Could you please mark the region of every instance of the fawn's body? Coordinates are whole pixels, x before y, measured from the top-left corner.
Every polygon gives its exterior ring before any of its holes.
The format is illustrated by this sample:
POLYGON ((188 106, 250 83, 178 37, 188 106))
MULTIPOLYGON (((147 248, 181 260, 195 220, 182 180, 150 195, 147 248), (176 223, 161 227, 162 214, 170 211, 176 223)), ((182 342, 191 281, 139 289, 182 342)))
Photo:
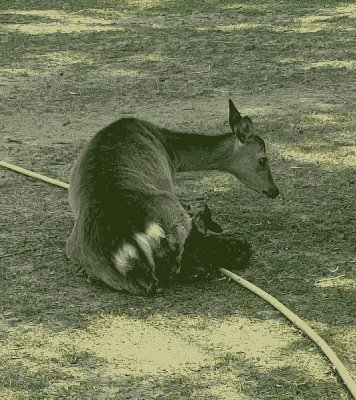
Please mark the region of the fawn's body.
POLYGON ((78 262, 91 274, 116 289, 138 294, 153 294, 159 282, 168 282, 178 273, 185 241, 191 229, 191 219, 174 193, 174 174, 178 171, 215 169, 230 172, 247 185, 270 197, 276 197, 278 193, 267 164, 264 143, 259 137, 252 134, 252 124, 249 117, 241 117, 230 100, 230 124, 233 132, 225 135, 211 136, 173 132, 134 118, 123 118, 103 129, 92 139, 75 164, 70 187, 70 202, 75 218, 75 225, 67 243, 67 254, 78 262))

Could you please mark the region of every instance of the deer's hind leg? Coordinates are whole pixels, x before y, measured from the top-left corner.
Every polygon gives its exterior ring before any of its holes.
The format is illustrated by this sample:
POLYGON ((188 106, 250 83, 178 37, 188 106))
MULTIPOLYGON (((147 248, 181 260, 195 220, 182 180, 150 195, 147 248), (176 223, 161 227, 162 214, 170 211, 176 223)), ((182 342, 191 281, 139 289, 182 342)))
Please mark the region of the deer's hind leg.
MULTIPOLYGON (((145 262, 140 260, 136 257, 130 260, 129 255, 126 251, 127 260, 123 260, 122 254, 120 260, 125 262, 125 267, 119 264, 117 251, 112 257, 110 254, 103 255, 100 248, 89 242, 84 235, 83 221, 77 220, 67 241, 66 248, 67 254, 73 262, 85 270, 88 275, 105 283, 118 291, 122 291, 137 295, 155 295, 155 282, 151 277, 145 266, 145 262), (127 274, 124 268, 128 269, 132 267, 133 273, 127 274)), ((93 225, 93 232, 97 227, 96 223, 93 225)), ((125 248, 125 245, 118 248, 125 248)))
POLYGON ((172 193, 168 193, 160 196, 155 196, 154 207, 149 215, 151 220, 148 223, 148 231, 153 233, 159 231, 161 235, 159 244, 153 253, 155 266, 155 275, 160 285, 165 285, 173 281, 180 272, 181 264, 181 260, 185 242, 190 232, 192 224, 191 219, 186 211, 181 205, 178 199, 172 193))

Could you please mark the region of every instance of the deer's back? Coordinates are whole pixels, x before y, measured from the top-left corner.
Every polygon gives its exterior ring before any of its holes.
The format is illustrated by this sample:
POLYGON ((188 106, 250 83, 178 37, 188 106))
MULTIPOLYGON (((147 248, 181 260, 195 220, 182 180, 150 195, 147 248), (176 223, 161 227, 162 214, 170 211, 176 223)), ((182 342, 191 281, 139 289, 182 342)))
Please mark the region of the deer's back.
POLYGON ((162 131, 153 125, 133 118, 125 118, 117 121, 97 133, 91 140, 78 159, 73 170, 70 188, 70 201, 75 214, 86 212, 107 220, 109 226, 111 221, 120 222, 123 231, 143 228, 144 222, 144 217, 148 212, 147 208, 152 206, 152 199, 156 196, 169 196, 173 189, 172 176, 169 159, 161 140, 162 131))

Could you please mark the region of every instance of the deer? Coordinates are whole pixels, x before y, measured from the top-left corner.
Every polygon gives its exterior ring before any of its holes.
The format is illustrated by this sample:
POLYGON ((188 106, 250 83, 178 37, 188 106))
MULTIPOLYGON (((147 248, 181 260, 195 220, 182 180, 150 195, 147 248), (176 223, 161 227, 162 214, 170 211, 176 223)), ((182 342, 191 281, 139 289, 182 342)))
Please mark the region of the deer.
POLYGON ((69 201, 74 217, 74 225, 66 244, 67 256, 78 264, 90 275, 119 291, 126 292, 136 295, 155 295, 158 289, 173 282, 180 272, 184 245, 192 229, 192 218, 179 200, 175 191, 174 178, 177 173, 185 171, 214 170, 226 172, 236 177, 241 183, 264 196, 273 199, 278 196, 279 190, 275 184, 270 169, 264 140, 254 132, 252 120, 247 116, 242 116, 230 98, 229 103, 229 124, 232 132, 221 134, 201 134, 173 131, 133 117, 122 118, 108 125, 94 135, 75 161, 70 180, 69 201))

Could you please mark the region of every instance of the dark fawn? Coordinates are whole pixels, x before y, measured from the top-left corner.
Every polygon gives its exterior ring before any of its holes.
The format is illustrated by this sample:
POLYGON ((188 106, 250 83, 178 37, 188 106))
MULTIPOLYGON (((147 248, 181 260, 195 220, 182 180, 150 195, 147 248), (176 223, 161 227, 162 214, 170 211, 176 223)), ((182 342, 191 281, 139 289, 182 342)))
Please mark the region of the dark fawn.
POLYGON ((69 198, 75 219, 74 227, 67 241, 67 255, 78 263, 91 275, 120 291, 126 291, 133 294, 154 295, 162 282, 171 282, 180 271, 182 254, 185 242, 191 230, 192 218, 178 200, 174 188, 174 174, 181 171, 214 170, 229 172, 245 185, 269 198, 277 198, 279 191, 273 180, 269 165, 264 141, 253 132, 253 125, 249 116, 242 117, 230 99, 229 104, 229 124, 233 132, 219 135, 210 135, 175 132, 135 118, 122 118, 99 131, 90 141, 75 163, 70 183, 69 198))
POLYGON ((220 267, 234 271, 238 270, 240 271, 248 267, 252 254, 252 249, 249 242, 236 238, 236 234, 230 234, 216 235, 215 233, 222 233, 223 229, 219 224, 212 219, 212 214, 210 208, 205 204, 196 204, 188 207, 188 212, 192 219, 192 227, 188 237, 184 245, 184 250, 182 255, 180 276, 177 278, 182 282, 187 282, 193 280, 206 278, 217 274, 220 267), (208 231, 214 233, 209 235, 208 231))

